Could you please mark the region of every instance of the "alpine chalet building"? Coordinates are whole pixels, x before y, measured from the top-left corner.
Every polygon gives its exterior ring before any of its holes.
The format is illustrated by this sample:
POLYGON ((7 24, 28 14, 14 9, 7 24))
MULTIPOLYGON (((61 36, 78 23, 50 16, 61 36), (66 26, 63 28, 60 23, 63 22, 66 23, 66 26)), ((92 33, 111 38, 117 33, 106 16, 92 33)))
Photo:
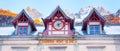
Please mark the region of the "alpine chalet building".
POLYGON ((66 15, 62 9, 58 6, 48 17, 41 19, 43 20, 44 26, 36 26, 34 25, 34 21, 32 19, 24 9, 21 11, 11 23, 13 23, 13 26, 9 27, 0 27, 0 51, 119 51, 120 49, 120 25, 112 25, 106 24, 106 21, 104 17, 94 8, 93 8, 85 18, 86 19, 82 20, 82 25, 76 26, 74 24, 74 20, 76 19, 73 19, 66 15))

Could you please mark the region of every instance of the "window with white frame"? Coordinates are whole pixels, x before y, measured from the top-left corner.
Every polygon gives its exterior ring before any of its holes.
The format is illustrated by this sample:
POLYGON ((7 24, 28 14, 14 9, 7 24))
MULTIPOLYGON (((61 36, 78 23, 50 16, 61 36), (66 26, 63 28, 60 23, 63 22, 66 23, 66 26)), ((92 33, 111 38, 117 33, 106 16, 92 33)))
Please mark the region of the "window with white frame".
POLYGON ((50 51, 65 51, 66 49, 66 47, 50 47, 50 51))
POLYGON ((18 29, 18 34, 21 35, 27 35, 28 27, 26 26, 19 26, 18 29))
POLYGON ((28 48, 26 47, 12 47, 12 51, 28 51, 28 48))
POLYGON ((89 33, 93 35, 95 35, 96 33, 96 35, 99 34, 100 34, 100 25, 89 25, 89 30, 90 32, 89 33))
POLYGON ((102 47, 90 47, 89 46, 88 51, 104 51, 104 48, 102 47))

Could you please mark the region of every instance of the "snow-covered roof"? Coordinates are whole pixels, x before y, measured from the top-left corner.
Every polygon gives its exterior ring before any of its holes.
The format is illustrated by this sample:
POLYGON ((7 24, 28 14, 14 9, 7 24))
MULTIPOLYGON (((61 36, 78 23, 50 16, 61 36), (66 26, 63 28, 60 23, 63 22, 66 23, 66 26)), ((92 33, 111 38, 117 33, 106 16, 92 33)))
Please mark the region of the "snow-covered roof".
POLYGON ((60 7, 59 5, 47 18, 48 19, 52 16, 59 10, 66 18, 70 19, 72 18, 68 17, 60 7))
MULTIPOLYGON (((32 28, 33 26, 32 30, 35 31, 36 31, 36 27, 34 25, 34 21, 33 20, 24 9, 16 16, 17 17, 13 20, 13 24, 16 29, 16 26, 14 22, 14 20, 15 22, 17 18, 18 19, 24 12, 25 15, 30 21, 32 24, 32 28)), ((30 25, 31 25, 31 24, 30 23, 30 25)))
POLYGON ((101 12, 98 12, 94 7, 93 10, 91 10, 89 14, 83 21, 84 21, 92 15, 94 11, 98 16, 100 16, 105 22, 105 18, 99 13, 101 12))
MULTIPOLYGON (((120 35, 120 25, 108 25, 104 26, 104 32, 103 30, 104 34, 111 35, 117 35, 115 34, 119 35, 118 34, 120 35)), ((0 35, 12 35, 14 33, 15 29, 14 27, 0 27, 0 35)), ((79 32, 80 35, 86 35, 88 33, 81 30, 82 28, 82 26, 75 26, 75 32, 79 32)), ((36 29, 37 27, 37 31, 32 34, 34 35, 38 35, 39 32, 43 33, 42 32, 44 31, 45 27, 43 26, 37 26, 36 29)))
POLYGON ((75 19, 75 22, 81 22, 91 16, 94 11, 96 12, 98 16, 100 16, 104 21, 105 19, 100 11, 95 9, 96 8, 89 8, 91 9, 86 9, 87 13, 86 11, 85 14, 81 14, 80 17, 80 18, 75 19))
POLYGON ((23 9, 16 17, 13 21, 17 19, 19 17, 20 17, 21 14, 24 13, 28 19, 32 21, 34 23, 33 19, 29 16, 27 12, 23 9))

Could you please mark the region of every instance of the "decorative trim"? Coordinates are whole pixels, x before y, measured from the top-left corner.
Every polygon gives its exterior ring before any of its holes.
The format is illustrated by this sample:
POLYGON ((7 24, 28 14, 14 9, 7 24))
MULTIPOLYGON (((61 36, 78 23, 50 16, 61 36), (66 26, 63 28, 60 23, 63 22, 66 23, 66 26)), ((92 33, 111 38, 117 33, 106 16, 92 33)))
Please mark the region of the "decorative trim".
POLYGON ((18 26, 28 26, 30 24, 26 23, 18 23, 18 26))

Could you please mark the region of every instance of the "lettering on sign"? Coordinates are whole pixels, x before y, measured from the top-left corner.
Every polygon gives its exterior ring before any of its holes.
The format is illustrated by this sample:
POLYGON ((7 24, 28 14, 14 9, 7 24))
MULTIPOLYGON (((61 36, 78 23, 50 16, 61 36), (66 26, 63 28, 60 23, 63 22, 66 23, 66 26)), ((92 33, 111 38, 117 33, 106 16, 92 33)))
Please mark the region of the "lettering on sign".
POLYGON ((73 39, 42 39, 40 42, 43 44, 74 44, 75 42, 75 40, 73 39))

